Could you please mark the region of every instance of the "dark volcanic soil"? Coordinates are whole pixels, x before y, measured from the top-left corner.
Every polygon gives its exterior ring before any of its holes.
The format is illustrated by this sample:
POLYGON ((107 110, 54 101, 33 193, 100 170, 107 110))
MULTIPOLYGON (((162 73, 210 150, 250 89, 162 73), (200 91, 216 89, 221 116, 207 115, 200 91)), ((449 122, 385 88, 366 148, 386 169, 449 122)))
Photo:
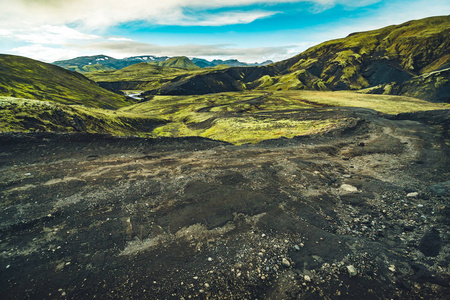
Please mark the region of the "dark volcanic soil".
POLYGON ((0 134, 0 254, 1 299, 91 299, 95 298, 168 299, 447 299, 450 294, 449 246, 450 206, 449 112, 412 114, 386 119, 369 110, 357 109, 331 109, 352 119, 348 127, 326 135, 268 141, 255 145, 235 146, 199 138, 153 140, 78 134, 0 134))

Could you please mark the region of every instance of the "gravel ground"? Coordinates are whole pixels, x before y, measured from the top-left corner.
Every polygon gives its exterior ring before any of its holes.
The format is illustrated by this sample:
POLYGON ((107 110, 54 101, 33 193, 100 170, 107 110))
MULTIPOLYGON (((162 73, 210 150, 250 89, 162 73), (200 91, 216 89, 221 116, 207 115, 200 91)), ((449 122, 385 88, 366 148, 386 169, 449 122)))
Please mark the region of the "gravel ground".
POLYGON ((116 138, 101 135, 37 133, 0 135, 0 281, 3 299, 111 299, 116 298, 137 299, 447 299, 450 292, 449 245, 450 207, 449 112, 430 112, 386 118, 370 110, 349 108, 329 110, 344 115, 349 120, 347 126, 324 135, 265 141, 259 144, 237 146, 199 138, 162 139, 116 138))

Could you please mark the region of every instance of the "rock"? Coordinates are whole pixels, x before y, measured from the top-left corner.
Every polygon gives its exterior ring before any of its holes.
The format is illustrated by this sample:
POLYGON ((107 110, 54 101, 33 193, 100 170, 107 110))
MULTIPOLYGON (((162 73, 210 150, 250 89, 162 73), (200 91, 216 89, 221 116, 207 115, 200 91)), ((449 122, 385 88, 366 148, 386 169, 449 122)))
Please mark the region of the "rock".
POLYGON ((348 264, 347 269, 349 273, 349 276, 352 277, 357 275, 357 271, 355 267, 353 265, 349 265, 348 264))
POLYGON ((346 193, 354 193, 358 192, 358 191, 357 187, 347 184, 342 184, 339 189, 340 189, 341 192, 346 193))
POLYGON ((387 268, 392 272, 396 272, 396 268, 395 265, 391 265, 387 268))
POLYGON ((208 257, 207 260, 210 262, 213 260, 212 257, 208 257))
POLYGON ((434 228, 431 229, 431 230, 424 234, 424 235, 421 240, 419 245, 419 249, 425 256, 436 257, 439 253, 441 249, 441 245, 442 243, 440 235, 438 230, 434 228))
POLYGON ((300 250, 300 246, 299 245, 295 245, 294 248, 297 252, 298 251, 300 250))
POLYGON ((412 193, 408 193, 407 196, 409 198, 417 198, 419 194, 418 192, 410 192, 412 193))
POLYGON ((282 264, 286 267, 290 267, 291 265, 289 261, 290 260, 288 260, 285 258, 282 259, 282 264))
POLYGON ((310 282, 311 280, 310 276, 308 275, 304 275, 304 280, 310 282))

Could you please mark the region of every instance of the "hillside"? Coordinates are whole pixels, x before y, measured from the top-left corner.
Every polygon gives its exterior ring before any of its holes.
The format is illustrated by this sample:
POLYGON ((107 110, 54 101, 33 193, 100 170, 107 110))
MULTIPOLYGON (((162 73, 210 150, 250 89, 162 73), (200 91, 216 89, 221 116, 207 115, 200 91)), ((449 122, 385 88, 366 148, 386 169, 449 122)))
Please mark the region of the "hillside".
MULTIPOLYGON (((444 16, 412 21, 399 25, 391 26, 377 30, 352 34, 345 38, 326 42, 311 48, 292 58, 269 66, 248 68, 235 68, 219 71, 214 71, 189 78, 178 78, 160 89, 157 93, 164 94, 191 94, 258 89, 267 90, 299 90, 303 89, 322 90, 356 90, 393 82, 400 84, 418 76, 431 72, 444 69, 450 67, 450 55, 447 51, 450 47, 450 16, 444 16), (198 86, 204 82, 204 88, 198 86)), ((427 99, 426 93, 420 93, 428 100, 440 98, 440 96, 427 99)), ((421 89, 420 85, 415 89, 421 89)))
POLYGON ((0 55, 0 96, 7 96, 49 101, 66 104, 78 104, 87 106, 107 108, 116 108, 127 105, 132 104, 133 101, 124 97, 106 90, 98 86, 95 82, 88 79, 79 73, 70 71, 54 65, 45 63, 27 58, 18 56, 6 55, 0 55))
MULTIPOLYGON (((193 67, 192 69, 187 69, 179 67, 159 66, 153 63, 141 62, 118 70, 110 71, 86 73, 85 76, 92 80, 96 81, 100 86, 108 89, 117 91, 124 90, 152 90, 160 88, 162 84, 163 84, 178 77, 178 78, 192 75, 205 71, 197 67, 193 67)), ((172 61, 171 65, 176 65, 178 61, 172 61)))
POLYGON ((151 63, 154 64, 158 66, 174 68, 191 69, 196 69, 200 68, 195 64, 188 58, 184 56, 180 57, 176 57, 170 58, 164 61, 159 62, 155 62, 151 63))

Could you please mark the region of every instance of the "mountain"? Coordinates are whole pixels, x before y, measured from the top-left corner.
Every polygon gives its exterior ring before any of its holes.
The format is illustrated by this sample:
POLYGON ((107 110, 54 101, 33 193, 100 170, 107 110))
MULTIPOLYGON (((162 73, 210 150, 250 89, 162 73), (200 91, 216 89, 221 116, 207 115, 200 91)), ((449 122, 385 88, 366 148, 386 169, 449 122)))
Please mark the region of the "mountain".
POLYGON ((196 69, 200 68, 188 58, 184 56, 180 56, 182 57, 176 57, 170 58, 164 61, 156 62, 151 63, 154 64, 158 66, 174 68, 192 69, 196 69))
MULTIPOLYGON (((196 66, 192 69, 178 68, 173 67, 159 66, 154 63, 141 62, 118 70, 101 72, 86 73, 85 76, 92 80, 96 81, 100 86, 107 89, 116 91, 125 90, 152 90, 160 88, 161 85, 180 76, 187 76, 204 71, 204 70, 196 66)), ((180 65, 188 66, 185 64, 181 64, 181 61, 178 61, 180 65)), ((172 61, 175 66, 176 62, 172 61)))
POLYGON ((269 60, 267 60, 261 63, 247 63, 241 62, 235 59, 225 60, 216 59, 212 61, 209 61, 204 59, 196 58, 192 58, 191 60, 198 66, 204 68, 209 67, 213 67, 221 65, 226 65, 232 67, 256 66, 263 66, 268 65, 273 63, 273 61, 269 60))
POLYGON ((97 55, 95 56, 85 56, 67 60, 57 61, 53 62, 53 64, 73 71, 81 72, 81 73, 85 72, 102 71, 122 69, 123 68, 135 64, 143 62, 157 62, 166 60, 169 57, 158 57, 149 55, 143 56, 138 56, 130 57, 122 59, 116 59, 112 57, 104 55, 97 55))
MULTIPOLYGON (((116 59, 112 57, 103 55, 98 55, 94 56, 85 56, 72 59, 52 62, 54 64, 64 68, 82 73, 101 71, 119 70, 125 67, 143 62, 151 63, 155 63, 160 66, 168 66, 161 63, 167 60, 172 59, 177 60, 177 57, 170 58, 166 56, 159 57, 151 55, 137 56, 120 59, 116 59)), ((241 62, 235 59, 227 60, 220 60, 216 59, 212 61, 207 61, 209 60, 194 57, 189 59, 196 65, 201 68, 212 68, 221 65, 225 65, 233 67, 242 66, 265 66, 274 62, 269 60, 261 63, 247 63, 241 62)), ((195 68, 192 64, 188 63, 186 66, 191 69, 195 68)), ((183 63, 178 63, 178 68, 185 68, 187 67, 182 67, 183 63)), ((169 66, 173 66, 173 60, 169 65, 169 66)))
MULTIPOLYGON (((420 91, 423 81, 414 78, 450 67, 450 55, 448 51, 450 47, 450 16, 442 16, 410 21, 400 25, 395 25, 376 30, 366 32, 354 33, 345 38, 329 41, 313 47, 298 55, 287 60, 261 67, 255 67, 233 68, 201 74, 188 78, 180 78, 165 85, 158 91, 153 91, 162 94, 192 94, 259 89, 268 90, 299 90, 303 89, 318 90, 357 90, 390 83, 401 84, 405 82, 412 84, 418 84, 415 89, 420 91)), ((448 97, 435 95, 431 98, 424 92, 419 94, 426 100, 442 99, 450 101, 448 97)), ((448 88, 448 80, 441 89, 444 93, 448 88)))
POLYGON ((107 108, 116 108, 131 104, 133 102, 125 97, 106 90, 98 86, 95 82, 88 79, 79 73, 67 70, 60 67, 23 57, 17 56, 0 54, 0 96, 7 96, 49 101, 66 104, 79 104, 87 106, 107 108))

